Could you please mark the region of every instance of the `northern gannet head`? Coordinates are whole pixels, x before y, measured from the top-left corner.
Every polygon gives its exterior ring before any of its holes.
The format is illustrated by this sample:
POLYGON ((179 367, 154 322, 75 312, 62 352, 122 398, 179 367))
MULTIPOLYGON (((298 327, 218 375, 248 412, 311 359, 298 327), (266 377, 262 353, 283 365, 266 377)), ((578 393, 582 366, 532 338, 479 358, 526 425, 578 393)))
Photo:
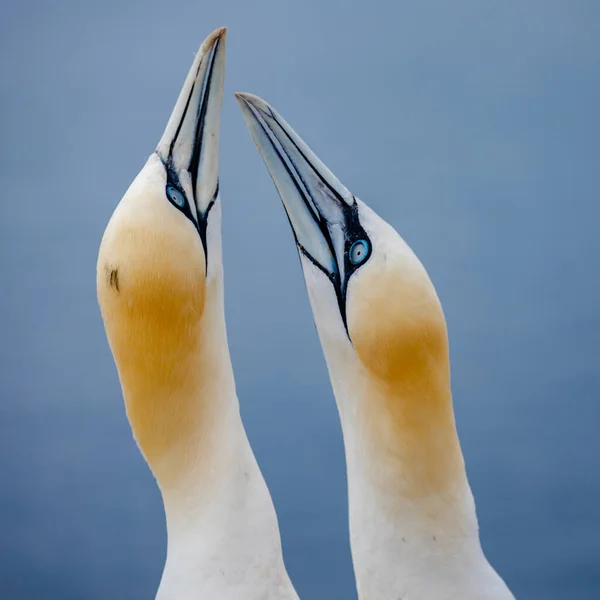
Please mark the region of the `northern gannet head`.
POLYGON ((98 297, 110 345, 117 365, 131 424, 140 447, 149 462, 185 435, 186 427, 194 427, 194 417, 183 413, 181 398, 195 382, 194 375, 202 345, 202 323, 209 301, 220 294, 218 288, 222 277, 218 161, 220 116, 225 70, 225 27, 210 33, 197 53, 165 130, 157 146, 115 210, 104 234, 97 263, 97 285, 98 297))
POLYGON ((484 557, 479 541, 477 520, 455 426, 452 404, 446 322, 437 294, 423 265, 398 233, 344 186, 272 107, 255 95, 237 94, 245 120, 281 197, 295 237, 315 319, 341 418, 348 474, 350 537, 359 597, 378 599, 399 597, 511 599, 512 595, 484 557))
MULTIPOLYGON (((439 366, 448 362, 447 336, 445 320, 436 292, 421 262, 394 229, 348 190, 319 159, 274 108, 258 97, 248 94, 237 94, 244 117, 282 200, 294 233, 319 334, 329 364, 343 362, 348 369, 348 360, 358 359, 353 368, 363 368, 381 384, 394 386, 415 384, 424 377, 430 379, 440 373, 439 366)), ((447 375, 447 369, 442 366, 442 376, 447 375)))

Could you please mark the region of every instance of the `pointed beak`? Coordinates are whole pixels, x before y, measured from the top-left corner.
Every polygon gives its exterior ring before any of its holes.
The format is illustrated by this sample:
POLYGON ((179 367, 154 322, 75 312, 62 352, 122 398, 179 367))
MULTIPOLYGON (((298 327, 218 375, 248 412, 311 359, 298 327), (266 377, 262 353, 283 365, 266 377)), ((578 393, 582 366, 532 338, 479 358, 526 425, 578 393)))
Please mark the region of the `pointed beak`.
POLYGON ((163 135, 156 150, 168 170, 177 179, 188 196, 193 198, 192 211, 200 230, 206 227, 206 217, 218 194, 218 171, 220 112, 222 103, 225 68, 226 28, 220 28, 211 33, 205 40, 197 53, 163 135))
POLYGON ((358 220, 358 205, 354 196, 324 164, 273 107, 263 100, 251 94, 236 93, 246 123, 278 191, 288 216, 299 250, 328 276, 336 289, 342 317, 345 322, 345 300, 347 281, 354 268, 349 259, 349 250, 355 241, 367 237, 358 220))

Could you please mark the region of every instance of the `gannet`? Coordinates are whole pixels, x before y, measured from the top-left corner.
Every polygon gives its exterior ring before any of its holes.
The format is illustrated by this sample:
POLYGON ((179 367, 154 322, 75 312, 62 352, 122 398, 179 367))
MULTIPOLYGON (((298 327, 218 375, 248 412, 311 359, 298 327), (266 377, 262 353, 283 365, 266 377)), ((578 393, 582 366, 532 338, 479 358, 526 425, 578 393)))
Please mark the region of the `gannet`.
POLYGON ((298 599, 284 567, 278 524, 272 501, 248 441, 241 420, 228 347, 224 314, 220 200, 218 174, 219 129, 225 67, 225 28, 211 33, 199 49, 160 142, 119 203, 102 238, 97 267, 97 292, 108 339, 115 360, 133 434, 158 483, 164 503, 168 536, 166 562, 156 597, 161 600, 294 600, 298 599))
POLYGON ((351 549, 360 600, 506 600, 514 597, 484 556, 479 539, 478 522, 455 425, 450 384, 449 350, 446 324, 440 301, 423 265, 398 233, 345 187, 269 104, 252 94, 236 94, 249 129, 282 200, 293 231, 318 332, 324 353, 342 425, 347 467, 351 549))

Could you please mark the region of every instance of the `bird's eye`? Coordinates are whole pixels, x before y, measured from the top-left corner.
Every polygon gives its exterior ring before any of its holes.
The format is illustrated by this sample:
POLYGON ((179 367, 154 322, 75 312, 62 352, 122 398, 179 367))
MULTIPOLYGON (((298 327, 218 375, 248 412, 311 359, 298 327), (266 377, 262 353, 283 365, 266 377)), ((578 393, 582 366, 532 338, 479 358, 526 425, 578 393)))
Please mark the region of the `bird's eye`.
POLYGON ((367 240, 357 240, 351 245, 349 252, 349 259, 352 264, 357 265, 361 264, 367 258, 369 249, 369 244, 367 240))
POLYGON ((175 186, 167 185, 166 192, 170 200, 177 206, 181 208, 185 206, 186 201, 184 196, 181 191, 174 187, 175 186))

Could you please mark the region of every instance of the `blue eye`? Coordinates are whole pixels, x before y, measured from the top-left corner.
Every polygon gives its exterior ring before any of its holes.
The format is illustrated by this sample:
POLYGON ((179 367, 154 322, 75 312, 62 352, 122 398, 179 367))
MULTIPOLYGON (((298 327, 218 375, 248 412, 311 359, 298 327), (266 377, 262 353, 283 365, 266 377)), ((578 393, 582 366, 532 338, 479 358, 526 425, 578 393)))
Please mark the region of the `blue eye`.
POLYGON ((349 252, 349 259, 352 264, 357 265, 361 264, 368 256, 369 248, 369 244, 367 240, 357 240, 351 245, 349 252))
POLYGON ((170 200, 176 205, 182 208, 184 207, 186 203, 185 196, 176 188, 170 185, 167 185, 166 192, 170 200))

